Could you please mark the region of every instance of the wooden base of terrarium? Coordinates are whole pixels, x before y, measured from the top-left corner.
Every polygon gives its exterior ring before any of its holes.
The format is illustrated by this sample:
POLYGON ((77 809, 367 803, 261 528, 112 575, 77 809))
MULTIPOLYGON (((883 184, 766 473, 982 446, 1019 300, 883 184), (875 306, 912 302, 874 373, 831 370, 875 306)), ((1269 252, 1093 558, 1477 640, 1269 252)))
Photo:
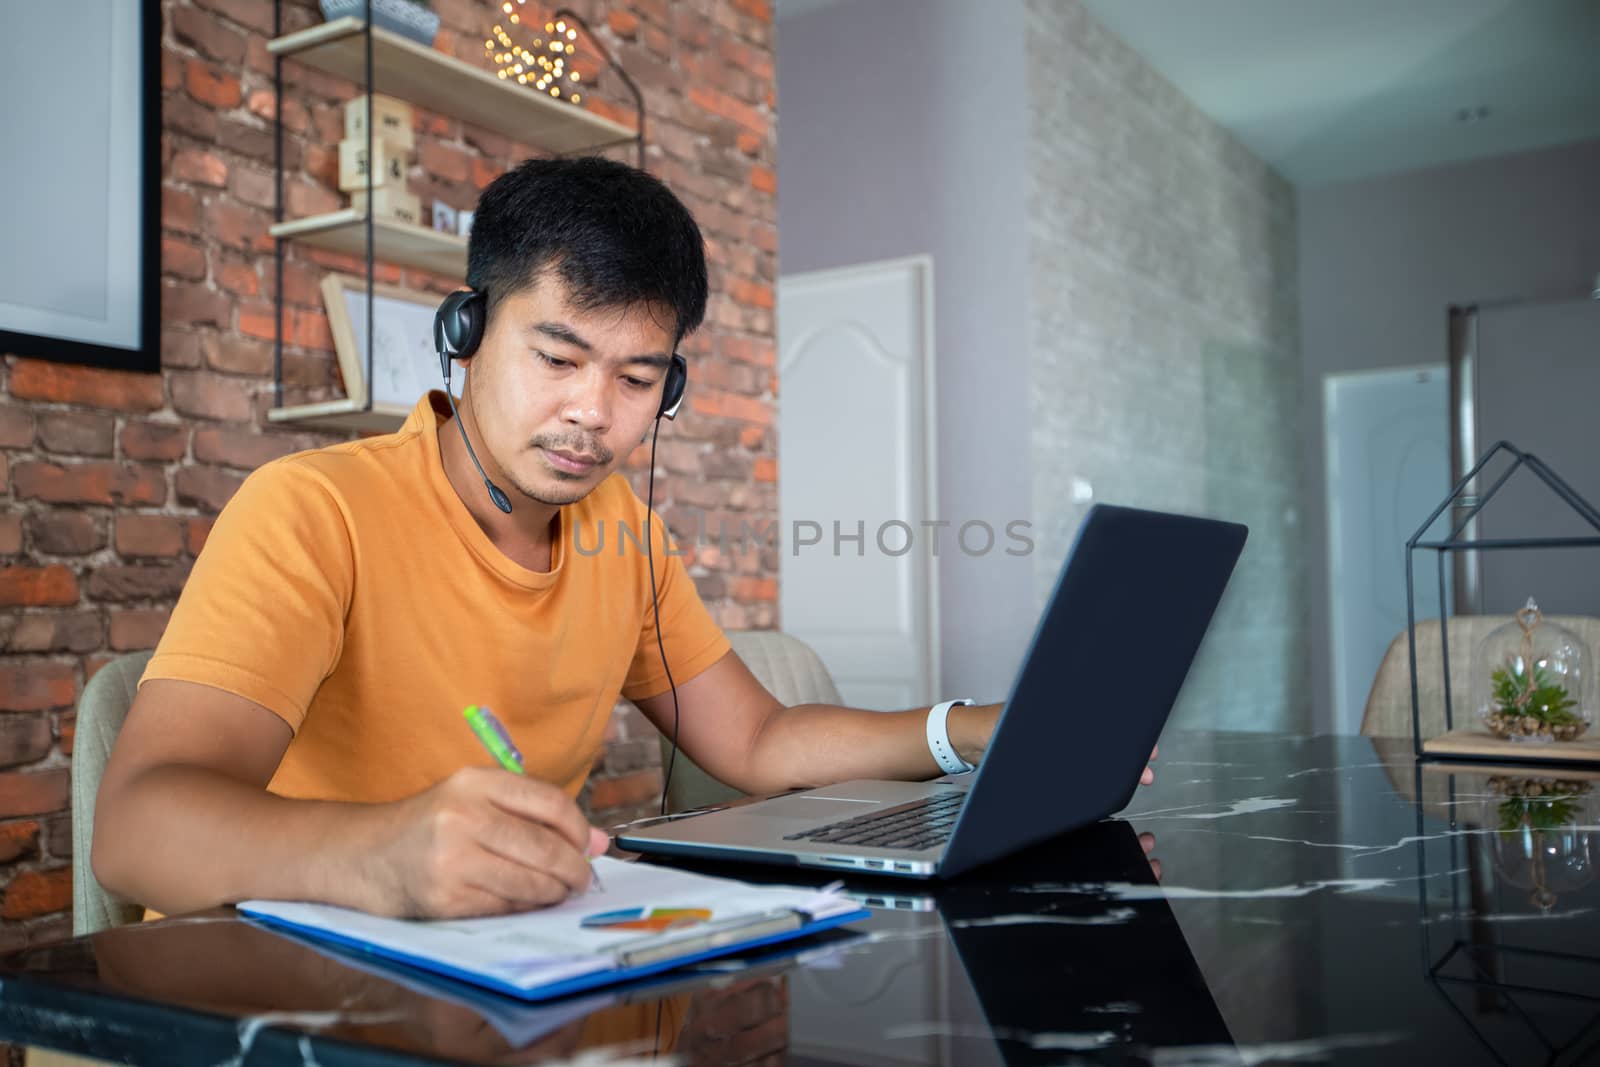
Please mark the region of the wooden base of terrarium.
POLYGON ((1487 777, 1504 776, 1511 774, 1591 782, 1600 780, 1600 764, 1563 764, 1556 768, 1542 768, 1510 771, 1505 764, 1487 761, 1476 762, 1452 758, 1448 761, 1428 762, 1423 764, 1423 772, 1426 777, 1468 774, 1480 774, 1487 777))
POLYGON ((1484 728, 1461 727, 1434 738, 1425 739, 1422 746, 1425 754, 1452 757, 1481 757, 1500 761, 1509 760, 1541 764, 1600 763, 1600 738, 1593 729, 1577 740, 1566 742, 1531 743, 1506 740, 1497 737, 1484 728))

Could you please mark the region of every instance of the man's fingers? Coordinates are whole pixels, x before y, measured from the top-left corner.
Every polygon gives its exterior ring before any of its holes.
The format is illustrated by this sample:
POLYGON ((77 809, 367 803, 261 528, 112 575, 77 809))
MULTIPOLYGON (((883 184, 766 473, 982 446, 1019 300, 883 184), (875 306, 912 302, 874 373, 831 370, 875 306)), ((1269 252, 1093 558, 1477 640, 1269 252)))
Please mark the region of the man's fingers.
POLYGON ((1153 747, 1150 759, 1152 762, 1158 758, 1159 748, 1158 744, 1153 747))
MULTIPOLYGON (((591 872, 586 853, 548 826, 509 814, 490 816, 479 832, 479 843, 487 852, 531 872, 535 872, 562 885, 560 899, 572 892, 586 890, 590 884, 591 872)), ((589 846, 588 834, 584 833, 583 848, 589 846)), ((510 894, 510 899, 524 899, 510 894)))
POLYGON ((490 771, 490 801, 512 815, 548 826, 568 841, 574 850, 586 855, 590 844, 592 828, 574 802, 556 787, 533 779, 498 771, 490 771))
POLYGON ((502 896, 475 885, 458 885, 450 892, 441 892, 419 902, 421 908, 417 917, 425 919, 441 919, 472 918, 490 915, 499 915, 518 910, 517 906, 502 896))
POLYGON ((1153 784, 1154 778, 1153 770, 1147 766, 1141 774, 1140 781, 1140 785, 1149 785, 1153 784))
POLYGON ((469 871, 462 873, 468 886, 500 900, 504 905, 496 913, 545 907, 564 901, 570 894, 570 887, 547 872, 527 867, 491 852, 482 852, 469 871))

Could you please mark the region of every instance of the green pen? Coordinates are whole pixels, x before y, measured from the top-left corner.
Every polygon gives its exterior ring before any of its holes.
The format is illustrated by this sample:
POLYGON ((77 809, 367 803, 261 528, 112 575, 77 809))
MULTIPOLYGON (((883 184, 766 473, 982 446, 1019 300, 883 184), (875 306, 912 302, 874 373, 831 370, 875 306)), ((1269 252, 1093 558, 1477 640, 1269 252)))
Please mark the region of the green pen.
POLYGON ((462 714, 481 743, 504 769, 520 775, 525 774, 522 755, 511 740, 510 735, 487 706, 467 706, 462 714))
MULTIPOLYGON (((522 755, 513 742, 508 732, 487 706, 472 705, 464 709, 463 716, 481 743, 503 769, 519 775, 525 775, 522 755)), ((597 871, 592 870, 593 886, 604 891, 597 871)), ((593 866, 593 857, 589 857, 589 861, 593 866)))

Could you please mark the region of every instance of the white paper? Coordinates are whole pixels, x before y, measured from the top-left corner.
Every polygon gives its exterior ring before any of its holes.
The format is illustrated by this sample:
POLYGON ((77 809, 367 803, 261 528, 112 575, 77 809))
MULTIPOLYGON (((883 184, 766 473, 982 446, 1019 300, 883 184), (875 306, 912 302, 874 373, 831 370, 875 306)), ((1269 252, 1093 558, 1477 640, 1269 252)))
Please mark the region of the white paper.
POLYGON ((549 909, 498 917, 428 921, 385 918, 331 905, 255 900, 240 903, 241 912, 286 922, 308 930, 340 935, 407 957, 430 960, 468 975, 481 975, 527 991, 614 967, 614 951, 654 939, 695 936, 695 926, 659 935, 634 930, 586 929, 580 924, 587 916, 632 908, 704 908, 712 911, 708 924, 790 910, 804 911, 816 920, 858 911, 858 905, 836 891, 764 887, 647 864, 599 857, 593 864, 605 889, 592 889, 549 909))

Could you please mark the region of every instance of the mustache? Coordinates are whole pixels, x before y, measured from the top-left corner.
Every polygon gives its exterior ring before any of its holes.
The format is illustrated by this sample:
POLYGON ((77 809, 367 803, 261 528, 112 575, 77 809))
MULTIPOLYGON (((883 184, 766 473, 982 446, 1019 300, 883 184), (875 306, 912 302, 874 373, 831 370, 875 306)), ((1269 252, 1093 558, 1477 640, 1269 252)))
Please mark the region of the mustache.
POLYGON ((545 450, 564 452, 601 464, 609 464, 614 458, 614 453, 597 440, 579 435, 580 436, 537 436, 530 442, 534 446, 545 450))

